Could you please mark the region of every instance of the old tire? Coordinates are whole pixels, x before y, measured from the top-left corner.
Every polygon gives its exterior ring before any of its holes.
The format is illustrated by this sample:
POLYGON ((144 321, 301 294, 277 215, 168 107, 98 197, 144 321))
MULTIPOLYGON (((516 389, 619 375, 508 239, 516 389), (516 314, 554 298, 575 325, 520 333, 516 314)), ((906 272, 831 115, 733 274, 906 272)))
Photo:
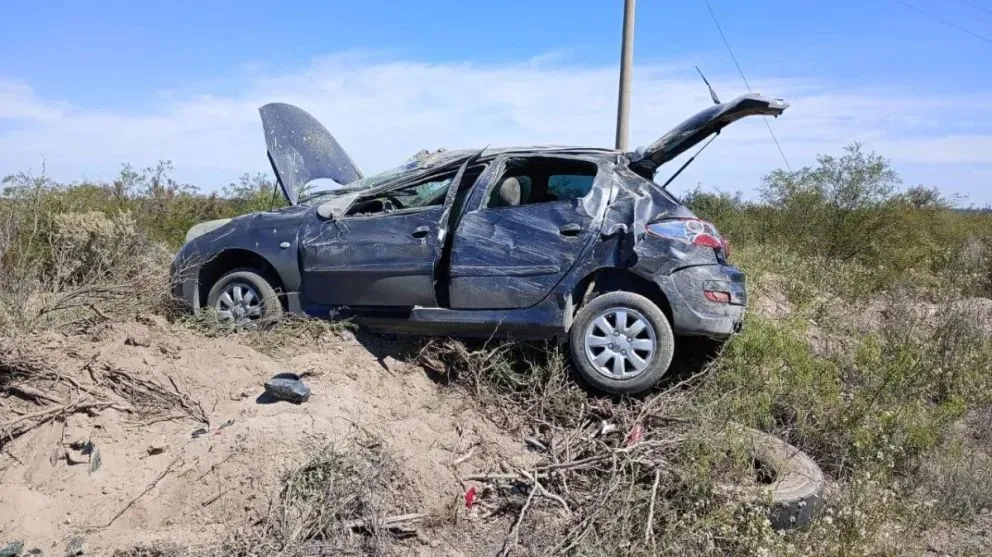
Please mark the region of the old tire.
POLYGON ((747 492, 768 506, 768 517, 774 530, 783 530, 803 527, 810 523, 823 502, 824 477, 820 468, 807 454, 777 437, 766 433, 747 428, 745 432, 751 443, 755 460, 773 473, 775 479, 768 485, 747 488, 737 487, 729 489, 739 492, 747 492))
POLYGON ((249 269, 236 269, 221 276, 210 289, 207 298, 207 307, 214 311, 219 321, 239 326, 244 326, 256 323, 270 322, 281 316, 283 309, 277 293, 271 283, 256 271, 249 269))
POLYGON ((646 297, 629 292, 617 291, 598 296, 579 309, 569 333, 569 352, 575 369, 586 382, 597 390, 614 394, 636 394, 652 388, 668 370, 674 353, 674 337, 671 326, 663 312, 646 297))

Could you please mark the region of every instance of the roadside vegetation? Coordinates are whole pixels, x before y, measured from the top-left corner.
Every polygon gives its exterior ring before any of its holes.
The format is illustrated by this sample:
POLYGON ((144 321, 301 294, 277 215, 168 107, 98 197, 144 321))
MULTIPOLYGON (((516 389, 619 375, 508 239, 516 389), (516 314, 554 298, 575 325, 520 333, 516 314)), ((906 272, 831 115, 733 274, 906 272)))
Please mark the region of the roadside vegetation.
MULTIPOLYGON (((905 187, 886 159, 856 144, 835 156, 822 155, 812 167, 768 174, 758 202, 696 188, 683 200, 699 217, 713 221, 734 246, 731 259, 748 273, 751 305, 744 331, 723 347, 696 342, 677 359, 671 380, 652 395, 633 400, 591 396, 570 378, 565 356, 556 346, 426 340, 415 344, 404 357, 421 365, 447 390, 466 392, 499 425, 515 432, 540 454, 541 464, 530 470, 479 470, 477 503, 501 525, 490 550, 521 555, 830 555, 981 554, 988 539, 937 534, 986 529, 992 524, 992 210, 956 208, 933 187, 905 187), (734 490, 726 486, 761 484, 741 426, 776 434, 811 455, 827 475, 826 502, 810 527, 786 533, 773 531, 758 490, 734 490)), ((274 187, 262 177, 246 176, 217 196, 172 181, 170 165, 138 171, 128 168, 111 184, 56 184, 43 177, 17 175, 4 179, 0 213, 0 337, 13 338, 31 329, 83 330, 97 323, 153 312, 173 317, 166 281, 169 258, 193 223, 271 207, 274 187)), ((283 490, 273 496, 272 513, 207 553, 234 555, 302 554, 320 549, 391 555, 415 537, 403 524, 389 524, 381 518, 417 511, 385 504, 394 467, 372 439, 316 449, 314 459, 286 475, 283 490)), ((250 340, 277 354, 299 336, 335 334, 336 328, 293 319, 268 335, 251 333, 250 340)), ((431 528, 459 531, 464 504, 455 501, 450 515, 428 517, 431 528)), ((199 320, 189 324, 213 335, 199 320)))

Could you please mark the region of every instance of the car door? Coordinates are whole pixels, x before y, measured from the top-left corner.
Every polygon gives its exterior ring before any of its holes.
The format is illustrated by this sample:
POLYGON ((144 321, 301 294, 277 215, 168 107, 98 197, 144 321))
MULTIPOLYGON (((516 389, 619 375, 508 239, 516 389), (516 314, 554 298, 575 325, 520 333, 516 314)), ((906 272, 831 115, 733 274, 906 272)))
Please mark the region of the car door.
POLYGON ((458 226, 453 231, 449 270, 449 298, 452 309, 502 309, 530 307, 545 298, 597 237, 610 185, 607 175, 597 164, 574 157, 524 157, 502 156, 497 158, 472 192, 458 226), (514 176, 521 185, 521 204, 505 205, 497 201, 501 183, 514 176), (529 163, 538 168, 550 168, 526 176, 529 163), (529 178, 529 185, 519 178, 529 178))
POLYGON ((413 185, 435 193, 442 201, 433 205, 366 214, 347 215, 327 220, 314 214, 301 230, 300 249, 303 302, 309 306, 435 307, 437 303, 434 286, 434 267, 438 251, 439 226, 444 210, 443 198, 452 179, 451 175, 431 178, 413 185))

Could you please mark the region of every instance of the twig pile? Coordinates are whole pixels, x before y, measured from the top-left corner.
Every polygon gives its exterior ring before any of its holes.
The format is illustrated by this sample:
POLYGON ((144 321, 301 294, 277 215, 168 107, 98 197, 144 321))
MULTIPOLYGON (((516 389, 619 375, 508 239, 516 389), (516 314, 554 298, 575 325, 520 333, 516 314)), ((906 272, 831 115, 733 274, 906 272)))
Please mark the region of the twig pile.
POLYGON ((0 423, 0 447, 33 429, 55 420, 63 420, 70 414, 82 412, 91 413, 110 408, 118 411, 147 416, 158 416, 178 412, 183 416, 205 424, 209 420, 201 405, 179 389, 178 385, 169 377, 171 389, 149 379, 139 378, 107 364, 90 360, 82 368, 89 373, 90 382, 81 381, 67 374, 56 372, 37 354, 15 348, 11 345, 0 346, 0 394, 8 398, 14 397, 41 407, 35 411, 26 411, 19 407, 4 413, 15 417, 0 423))

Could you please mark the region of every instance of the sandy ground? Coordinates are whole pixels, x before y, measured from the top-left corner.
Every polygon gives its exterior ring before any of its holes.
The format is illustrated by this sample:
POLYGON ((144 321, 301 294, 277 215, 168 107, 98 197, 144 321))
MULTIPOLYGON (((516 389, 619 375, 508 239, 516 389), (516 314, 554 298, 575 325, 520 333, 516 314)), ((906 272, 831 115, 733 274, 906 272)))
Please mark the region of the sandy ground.
MULTIPOLYGON (((458 476, 491 468, 502 461, 525 465, 531 458, 522 442, 505 433, 475 410, 469 399, 435 384, 422 369, 388 355, 389 347, 364 345, 349 333, 309 347, 280 362, 230 338, 211 339, 160 321, 116 325, 92 336, 45 335, 21 340, 19 350, 30 345, 58 372, 74 378, 86 388, 90 379, 86 370, 108 366, 169 386, 170 381, 200 404, 211 421, 211 433, 195 438, 191 434, 202 425, 184 416, 152 423, 133 414, 106 408, 91 415, 75 412, 65 423, 51 422, 5 445, 0 457, 0 546, 14 540, 60 555, 75 537, 84 541, 87 554, 109 554, 111 550, 162 540, 183 545, 216 541, 263 513, 285 472, 298 466, 317 448, 368 433, 381 438, 399 465, 406 484, 398 487, 397 507, 408 512, 445 513, 459 503, 465 489, 458 476), (257 403, 265 380, 281 371, 301 374, 314 393, 305 404, 257 403), (89 441, 99 450, 101 466, 91 473, 89 458, 66 448, 73 442, 89 441), (454 466, 453 462, 471 451, 471 457, 454 466)), ((37 411, 38 407, 12 397, 0 401, 3 414, 37 411)), ((455 548, 441 549, 452 540, 428 538, 432 551, 455 555, 455 548)))

